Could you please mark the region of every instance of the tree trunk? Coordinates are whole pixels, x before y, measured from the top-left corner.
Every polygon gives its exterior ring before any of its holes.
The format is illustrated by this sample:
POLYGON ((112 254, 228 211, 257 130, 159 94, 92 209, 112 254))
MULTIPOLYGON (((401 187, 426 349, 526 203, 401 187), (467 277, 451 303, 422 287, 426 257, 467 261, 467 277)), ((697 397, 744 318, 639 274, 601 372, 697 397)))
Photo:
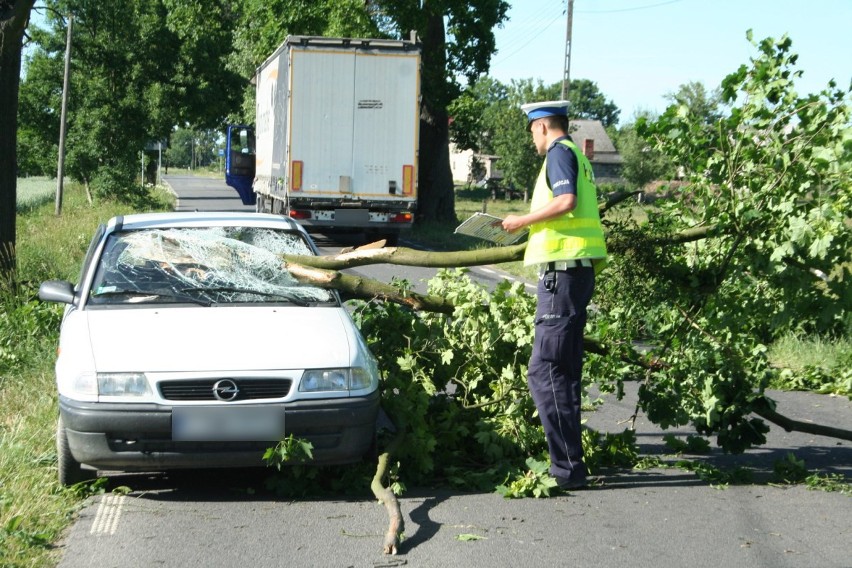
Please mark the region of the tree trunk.
POLYGON ((23 33, 28 23, 31 10, 35 0, 13 0, 0 3, 0 280, 5 281, 11 280, 15 270, 16 222, 17 136, 17 121, 18 95, 21 65, 23 33))
POLYGON ((430 14, 426 32, 422 40, 422 88, 423 100, 421 108, 419 147, 418 197, 418 221, 444 221, 455 222, 453 183, 449 157, 449 129, 448 125, 446 85, 446 46, 443 14, 430 14))

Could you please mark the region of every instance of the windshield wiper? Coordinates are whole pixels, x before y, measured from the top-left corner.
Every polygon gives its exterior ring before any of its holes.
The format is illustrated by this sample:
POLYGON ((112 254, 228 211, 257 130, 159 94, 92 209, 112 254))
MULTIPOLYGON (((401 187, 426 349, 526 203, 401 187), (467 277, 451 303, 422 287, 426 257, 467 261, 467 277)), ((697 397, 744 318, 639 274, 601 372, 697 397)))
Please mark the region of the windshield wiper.
POLYGON ((120 295, 133 296, 127 303, 141 303, 163 298, 167 298, 183 302, 188 302, 193 303, 207 307, 211 306, 211 302, 192 297, 169 293, 157 292, 152 292, 130 289, 114 289, 91 293, 91 297, 98 298, 108 296, 122 296, 120 295))
POLYGON ((294 295, 280 292, 269 292, 257 290, 249 288, 233 287, 220 286, 218 287, 192 287, 182 288, 181 291, 185 293, 192 292, 213 293, 226 292, 246 294, 257 295, 266 297, 282 299, 288 302, 302 307, 306 307, 310 306, 312 302, 307 301, 294 295))

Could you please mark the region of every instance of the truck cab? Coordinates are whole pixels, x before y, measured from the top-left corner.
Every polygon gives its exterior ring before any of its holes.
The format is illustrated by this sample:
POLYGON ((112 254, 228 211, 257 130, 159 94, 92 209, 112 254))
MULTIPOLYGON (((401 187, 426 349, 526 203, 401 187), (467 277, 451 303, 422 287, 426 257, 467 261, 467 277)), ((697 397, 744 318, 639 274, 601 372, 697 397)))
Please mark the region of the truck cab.
POLYGON ((228 125, 226 144, 226 184, 236 189, 244 205, 256 205, 256 195, 253 189, 253 183, 255 176, 256 147, 254 129, 247 125, 228 125))

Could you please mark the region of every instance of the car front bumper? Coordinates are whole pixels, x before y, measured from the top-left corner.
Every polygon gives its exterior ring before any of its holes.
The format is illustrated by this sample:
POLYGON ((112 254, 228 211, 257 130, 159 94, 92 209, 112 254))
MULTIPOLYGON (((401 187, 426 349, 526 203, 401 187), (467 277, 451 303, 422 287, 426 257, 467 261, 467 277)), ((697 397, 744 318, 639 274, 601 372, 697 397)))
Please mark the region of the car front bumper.
MULTIPOLYGON (((80 463, 94 468, 128 471, 143 471, 184 468, 250 467, 266 465, 262 458, 266 449, 275 445, 276 441, 176 441, 172 439, 172 407, 155 404, 97 403, 79 402, 60 396, 59 407, 71 454, 80 463)), ((286 403, 257 404, 251 406, 280 408, 285 417, 285 434, 309 441, 313 446, 313 464, 339 464, 356 462, 370 450, 375 439, 376 421, 379 409, 379 391, 365 397, 309 400, 286 403)))

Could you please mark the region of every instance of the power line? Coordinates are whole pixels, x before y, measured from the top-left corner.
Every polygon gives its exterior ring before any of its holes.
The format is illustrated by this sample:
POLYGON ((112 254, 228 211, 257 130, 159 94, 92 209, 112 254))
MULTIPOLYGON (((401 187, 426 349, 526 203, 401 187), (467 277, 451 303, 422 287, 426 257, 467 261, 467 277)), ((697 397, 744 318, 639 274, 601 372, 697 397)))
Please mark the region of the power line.
MULTIPOLYGON (((519 24, 519 28, 526 30, 535 30, 535 32, 525 31, 518 31, 511 37, 503 41, 502 46, 504 50, 512 48, 520 43, 528 44, 530 35, 534 35, 542 30, 552 25, 553 21, 546 23, 551 17, 546 14, 542 14, 537 17, 528 21, 515 21, 513 22, 519 24), (540 28, 543 24, 544 28, 540 28)), ((563 9, 560 13, 564 13, 563 9)))
POLYGON ((496 61, 491 64, 494 65, 502 63, 520 51, 528 45, 540 37, 540 33, 547 29, 556 22, 563 19, 563 15, 561 14, 555 18, 548 23, 545 27, 540 30, 538 34, 534 34, 531 38, 521 45, 516 49, 507 55, 496 61))
POLYGON ((591 14, 599 14, 623 12, 635 11, 659 7, 684 1, 682 0, 669 0, 667 1, 648 5, 626 8, 603 10, 577 10, 578 13, 591 14))

